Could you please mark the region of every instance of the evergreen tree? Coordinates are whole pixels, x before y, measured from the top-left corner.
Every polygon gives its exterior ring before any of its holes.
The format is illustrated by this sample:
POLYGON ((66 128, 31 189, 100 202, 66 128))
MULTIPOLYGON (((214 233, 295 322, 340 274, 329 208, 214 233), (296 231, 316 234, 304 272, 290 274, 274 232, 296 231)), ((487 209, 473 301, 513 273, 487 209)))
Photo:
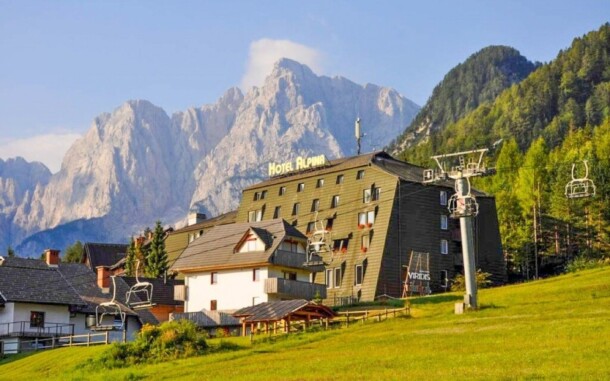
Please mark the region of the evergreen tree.
POLYGON ((153 278, 161 277, 167 269, 168 265, 167 253, 165 249, 164 235, 164 231, 160 221, 157 221, 153 234, 152 241, 151 241, 146 263, 146 271, 147 275, 153 278))
POLYGON ((7 255, 10 259, 10 257, 15 257, 15 253, 13 247, 9 245, 7 249, 7 255))
POLYGON ((133 235, 130 240, 130 244, 126 254, 125 269, 125 275, 131 277, 135 276, 137 256, 136 254, 137 250, 136 249, 136 244, 133 235))
POLYGON ((63 262, 72 263, 80 263, 82 259, 83 255, 83 249, 84 251, 83 245, 78 239, 73 245, 69 246, 66 250, 62 260, 63 262))

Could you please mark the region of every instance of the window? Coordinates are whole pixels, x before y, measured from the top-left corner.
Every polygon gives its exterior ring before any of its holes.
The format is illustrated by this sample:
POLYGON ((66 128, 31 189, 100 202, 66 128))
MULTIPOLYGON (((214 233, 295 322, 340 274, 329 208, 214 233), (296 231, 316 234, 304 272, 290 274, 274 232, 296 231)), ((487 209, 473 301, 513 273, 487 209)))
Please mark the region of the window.
POLYGON ((260 198, 261 200, 265 199, 267 194, 267 190, 263 190, 261 193, 261 197, 260 198))
POLYGON ((363 203, 370 203, 371 201, 372 196, 371 195, 371 189, 364 189, 363 192, 363 203))
POLYGON ((374 225, 375 219, 375 212, 373 209, 372 211, 364 212, 360 212, 358 215, 358 227, 361 229, 365 227, 369 227, 370 228, 374 225))
POLYGON ((333 270, 331 269, 327 269, 326 272, 326 284, 327 288, 331 288, 333 285, 333 270))
POLYGON ((218 273, 216 272, 211 272, 211 284, 217 284, 218 282, 218 273))
POLYGON ((337 239, 333 241, 333 251, 340 251, 345 252, 347 251, 349 239, 347 238, 343 239, 337 239))
POLYGON ((45 314, 44 312, 36 311, 31 311, 30 318, 30 328, 44 328, 45 318, 45 314))
POLYGON ((258 247, 257 240, 256 238, 252 237, 246 241, 244 245, 245 251, 246 252, 250 252, 261 251, 261 248, 258 247))
POLYGON ((257 209, 259 210, 255 210, 249 211, 248 216, 248 222, 255 222, 262 221, 263 213, 263 209, 257 209))
POLYGON ((340 174, 342 175, 338 175, 336 179, 336 184, 343 184, 344 176, 344 175, 340 174))
POLYGON ((212 311, 216 311, 217 309, 217 300, 211 300, 210 303, 210 310, 212 311))
POLYGON ((339 195, 336 195, 332 197, 331 206, 331 208, 337 208, 339 205, 339 195))
POLYGON ((311 211, 314 212, 319 210, 319 199, 314 199, 312 202, 311 211))
POLYGON ((260 194, 259 192, 255 192, 254 195, 254 196, 253 200, 256 201, 260 200, 260 194))
POLYGON ((286 192, 286 188, 285 186, 281 186, 279 189, 279 193, 278 194, 279 196, 283 196, 286 192))
POLYGON ((276 206, 274 212, 273 218, 276 219, 281 217, 281 206, 276 206))
POLYGON ((319 178, 321 179, 318 179, 316 184, 316 188, 320 188, 323 187, 324 183, 324 179, 323 178, 319 178))
POLYGON ((300 207, 300 203, 296 202, 298 203, 294 203, 292 213, 293 217, 295 215, 298 215, 300 207))
POLYGON ((441 215, 440 226, 442 230, 447 230, 448 228, 448 219, 447 215, 441 215))
POLYGON ((361 264, 357 264, 359 265, 355 265, 355 285, 360 285, 362 284, 363 276, 363 265, 361 264))
POLYGON ((368 251, 370 244, 370 237, 367 233, 367 235, 363 235, 361 239, 361 250, 364 254, 365 253, 368 251))
POLYGON ((284 279, 296 281, 297 279, 297 274, 298 273, 294 272, 283 271, 283 277, 284 279))
POLYGON ((288 251, 296 253, 304 253, 305 251, 302 245, 295 241, 290 240, 286 240, 281 243, 280 248, 282 250, 288 251))
POLYGON ((441 253, 442 254, 448 254, 448 241, 442 238, 440 247, 441 253))
POLYGON ((373 187, 372 190, 372 200, 374 201, 378 201, 380 199, 380 195, 381 189, 377 187, 373 187))
POLYGON ((326 224, 326 229, 327 231, 331 231, 333 226, 334 220, 334 218, 328 218, 326 224))
POLYGON ((359 180, 363 179, 364 177, 364 175, 365 171, 363 170, 359 170, 357 173, 356 179, 359 180))
POLYGON ((447 288, 448 284, 448 271, 446 270, 441 270, 440 273, 440 286, 443 288, 447 288))
POLYGON ((297 186, 297 192, 303 192, 304 190, 305 184, 303 183, 299 183, 297 186))
POLYGON ((252 272, 252 279, 255 283, 256 282, 260 281, 260 268, 254 268, 252 272))
POLYGON ((440 191, 440 205, 445 206, 447 205, 447 192, 445 191, 440 191))
POLYGON ((334 269, 334 286, 335 288, 339 288, 341 285, 341 269, 342 268, 338 267, 334 269))
POLYGON ((315 229, 315 222, 309 222, 307 226, 306 233, 307 234, 313 233, 313 232, 315 229))
POLYGON ((93 314, 87 314, 85 320, 85 328, 90 328, 96 326, 96 316, 93 314))

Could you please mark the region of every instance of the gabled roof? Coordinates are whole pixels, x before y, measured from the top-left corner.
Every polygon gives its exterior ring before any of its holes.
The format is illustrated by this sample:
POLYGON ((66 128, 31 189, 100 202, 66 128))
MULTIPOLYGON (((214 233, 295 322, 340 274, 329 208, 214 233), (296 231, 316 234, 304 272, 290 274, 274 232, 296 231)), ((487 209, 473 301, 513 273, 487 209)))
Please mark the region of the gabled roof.
POLYGON ((62 274, 56 267, 48 266, 44 261, 33 259, 29 259, 14 257, 6 258, 0 267, 0 293, 4 302, 17 302, 47 304, 85 306, 88 304, 81 299, 79 295, 72 285, 62 274))
POLYGON ((184 313, 173 313, 173 319, 176 320, 186 319, 194 322, 198 327, 205 328, 236 326, 241 325, 240 321, 227 312, 217 311, 210 311, 204 309, 198 312, 184 313))
POLYGON ((233 268, 251 265, 253 266, 273 263, 272 255, 285 237, 289 236, 305 242, 307 238, 295 228, 282 219, 276 219, 249 223, 238 223, 214 227, 202 236, 190 243, 169 270, 186 272, 196 270, 218 268, 233 268), (234 249, 244 234, 252 228, 257 230, 257 234, 264 235, 270 243, 265 251, 245 253, 235 253, 234 249))
POLYGON ((88 242, 84 244, 83 252, 85 257, 89 262, 91 270, 95 271, 96 267, 101 266, 109 267, 115 264, 125 257, 128 249, 129 245, 125 244, 92 243, 88 242))
POLYGON ((231 211, 212 218, 207 219, 199 223, 187 226, 173 231, 168 233, 168 235, 172 235, 192 231, 197 231, 215 226, 235 223, 237 214, 237 210, 231 211))
POLYGON ((315 318, 331 318, 336 315, 331 309, 323 305, 316 304, 303 299, 292 300, 261 303, 250 307, 243 308, 233 313, 233 316, 244 318, 244 321, 250 323, 270 321, 276 321, 284 319, 291 315, 298 319, 308 315, 315 318))

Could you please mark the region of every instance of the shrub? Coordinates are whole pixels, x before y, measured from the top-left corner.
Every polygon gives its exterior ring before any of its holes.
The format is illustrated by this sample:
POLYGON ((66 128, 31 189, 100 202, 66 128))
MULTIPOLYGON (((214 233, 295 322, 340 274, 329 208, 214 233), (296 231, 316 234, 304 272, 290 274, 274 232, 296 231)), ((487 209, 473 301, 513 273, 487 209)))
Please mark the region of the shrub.
MULTIPOLYGON (((492 282, 488 279, 492 274, 485 272, 483 272, 478 268, 476 275, 477 288, 482 289, 480 288, 485 288, 490 286, 492 282)), ((453 280, 451 286, 451 291, 465 291, 466 289, 465 282, 465 278, 463 274, 457 274, 453 280)))
POLYGON ((207 347, 206 334, 198 331, 194 323, 187 320, 179 320, 164 323, 158 326, 144 325, 134 342, 124 343, 115 343, 106 351, 102 353, 99 361, 104 367, 111 368, 127 366, 147 362, 156 362, 194 356, 202 354, 207 347))
POLYGON ((566 266, 566 272, 575 272, 588 269, 600 268, 605 266, 610 265, 610 258, 600 259, 591 259, 583 257, 578 257, 569 262, 566 266))

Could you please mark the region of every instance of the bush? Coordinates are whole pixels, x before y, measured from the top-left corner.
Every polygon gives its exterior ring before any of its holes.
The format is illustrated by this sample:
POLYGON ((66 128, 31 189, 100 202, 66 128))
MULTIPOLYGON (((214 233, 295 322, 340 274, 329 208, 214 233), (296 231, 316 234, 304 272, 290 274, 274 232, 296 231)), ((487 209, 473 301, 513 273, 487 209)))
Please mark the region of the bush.
POLYGON ((569 262, 566 266, 566 272, 575 272, 583 270, 590 269, 598 268, 610 265, 610 258, 600 259, 591 259, 583 257, 578 257, 569 262))
MULTIPOLYGON (((478 289, 486 288, 490 286, 492 282, 489 279, 491 275, 490 273, 484 272, 483 273, 479 268, 476 273, 476 280, 478 289)), ((465 278, 463 274, 458 274, 452 281, 451 287, 451 291, 465 291, 466 289, 465 282, 465 278)))
POLYGON ((206 334, 198 331, 194 323, 187 320, 179 320, 164 323, 158 326, 144 325, 134 342, 124 343, 115 343, 101 355, 99 361, 104 367, 111 368, 127 366, 147 362, 156 362, 194 356, 203 354, 207 346, 205 338, 206 334))

